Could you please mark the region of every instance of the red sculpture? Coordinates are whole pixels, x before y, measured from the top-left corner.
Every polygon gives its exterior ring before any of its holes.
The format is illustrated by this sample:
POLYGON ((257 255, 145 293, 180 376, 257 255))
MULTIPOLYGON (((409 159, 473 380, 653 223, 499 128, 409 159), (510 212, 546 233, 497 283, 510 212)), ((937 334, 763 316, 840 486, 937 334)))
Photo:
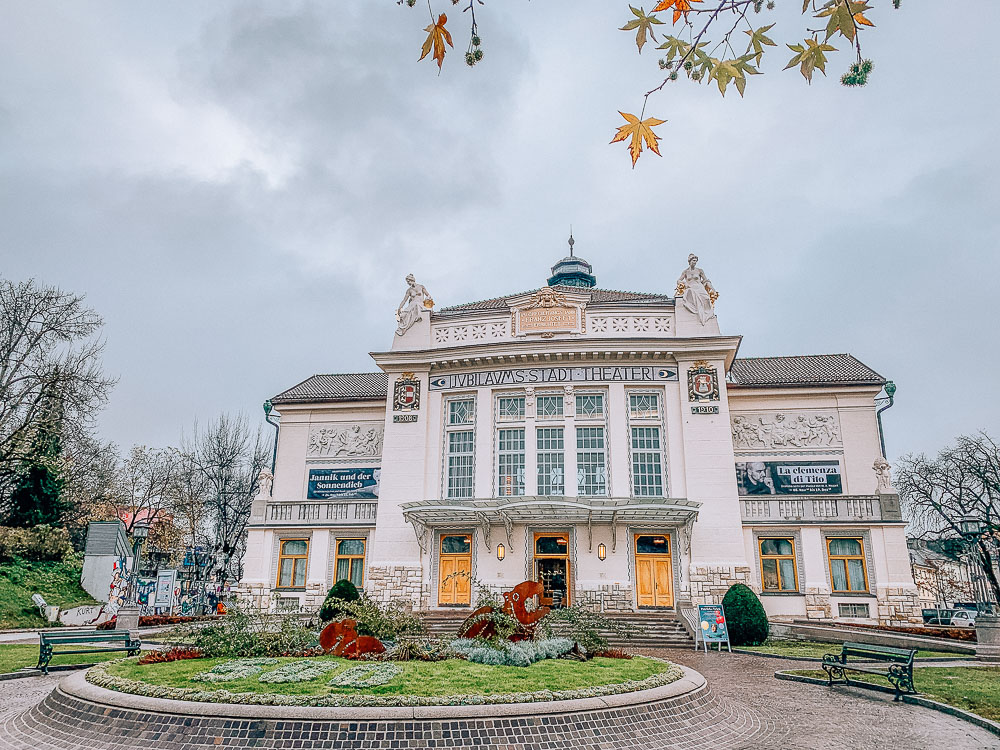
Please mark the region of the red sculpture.
POLYGON ((353 619, 345 618, 344 620, 332 622, 323 629, 319 639, 321 648, 327 653, 331 653, 335 656, 356 659, 365 654, 372 653, 384 653, 386 649, 382 643, 376 638, 364 635, 358 635, 356 630, 357 624, 353 619))
MULTIPOLYGON (((532 611, 527 611, 527 602, 539 596, 539 601, 544 589, 541 583, 536 581, 525 581, 515 586, 511 591, 503 593, 504 602, 502 611, 516 619, 520 625, 509 639, 515 641, 532 639, 537 623, 549 613, 550 609, 544 606, 538 606, 532 611)), ((490 606, 485 606, 474 611, 463 623, 459 629, 459 636, 468 639, 479 637, 490 639, 497 637, 497 632, 494 623, 486 616, 496 610, 490 606)))

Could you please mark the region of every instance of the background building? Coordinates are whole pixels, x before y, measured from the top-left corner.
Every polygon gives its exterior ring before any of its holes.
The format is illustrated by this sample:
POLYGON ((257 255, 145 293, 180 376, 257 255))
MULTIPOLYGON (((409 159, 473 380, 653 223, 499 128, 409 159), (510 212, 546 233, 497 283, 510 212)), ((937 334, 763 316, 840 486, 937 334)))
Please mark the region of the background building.
POLYGON ((254 504, 241 593, 261 605, 318 606, 333 581, 348 577, 379 600, 402 600, 422 610, 470 607, 476 597, 469 580, 505 590, 528 577, 544 582, 547 599, 616 612, 718 602, 732 583, 744 582, 759 592, 770 616, 855 619, 888 622, 920 620, 900 509, 882 457, 875 408, 886 379, 848 354, 738 359, 741 336, 722 334, 713 307, 718 295, 692 255, 673 295, 600 290, 590 265, 572 252, 554 266, 547 287, 437 310, 426 289, 409 276, 390 349, 372 354, 378 372, 313 376, 271 399, 281 421, 274 475, 254 504))

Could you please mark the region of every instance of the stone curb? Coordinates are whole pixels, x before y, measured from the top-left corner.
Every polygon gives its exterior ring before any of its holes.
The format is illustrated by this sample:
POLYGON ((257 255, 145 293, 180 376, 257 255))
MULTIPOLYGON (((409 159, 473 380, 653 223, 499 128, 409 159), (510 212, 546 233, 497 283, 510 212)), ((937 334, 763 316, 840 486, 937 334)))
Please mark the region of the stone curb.
POLYGON ((224 704, 154 698, 113 691, 87 682, 85 672, 78 672, 62 679, 56 689, 66 696, 116 709, 127 709, 167 715, 245 719, 360 721, 368 720, 385 721, 408 719, 456 720, 503 716, 509 717, 565 714, 641 705, 700 693, 707 688, 707 681, 700 673, 681 665, 674 665, 684 673, 679 679, 660 687, 599 697, 526 703, 389 707, 333 707, 277 706, 253 704, 224 704))
MULTIPOLYGON (((732 653, 742 654, 758 656, 766 658, 781 659, 792 661, 798 661, 818 663, 822 662, 822 657, 789 656, 785 655, 759 652, 745 649, 733 648, 732 653)), ((914 659, 914 666, 918 667, 922 664, 959 662, 973 664, 971 660, 961 658, 963 654, 956 654, 956 657, 919 657, 914 659)))
MULTIPOLYGON (((1000 736, 1000 723, 995 722, 978 715, 953 706, 929 699, 919 695, 905 695, 901 697, 904 703, 921 706, 930 709, 939 711, 971 723, 1000 736)), ((792 674, 786 671, 776 671, 774 676, 778 679, 827 686, 829 682, 824 679, 792 674)), ((852 682, 849 686, 875 690, 893 695, 895 690, 881 685, 852 682)))
MULTIPOLYGON (((34 668, 25 668, 16 672, 6 673, 0 673, 0 681, 4 681, 32 677, 37 677, 45 675, 42 670, 34 668)), ((96 665, 96 663, 84 663, 82 664, 49 666, 49 672, 55 672, 85 670, 96 665)))

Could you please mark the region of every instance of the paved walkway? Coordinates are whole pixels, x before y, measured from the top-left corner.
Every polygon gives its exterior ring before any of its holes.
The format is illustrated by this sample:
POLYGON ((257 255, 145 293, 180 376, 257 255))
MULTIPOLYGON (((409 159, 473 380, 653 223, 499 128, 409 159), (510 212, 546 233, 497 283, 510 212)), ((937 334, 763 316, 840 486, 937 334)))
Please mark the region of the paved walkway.
POLYGON ((774 679, 776 670, 817 668, 817 664, 739 654, 695 652, 687 649, 641 650, 691 667, 704 675, 715 693, 735 706, 758 711, 762 719, 773 721, 777 729, 767 744, 748 746, 788 750, 879 750, 896 747, 911 750, 930 750, 940 748, 961 748, 965 750, 995 750, 1000 747, 1000 737, 969 723, 930 709, 894 702, 891 695, 847 686, 826 687, 774 679))
MULTIPOLYGON (((1000 749, 1000 737, 960 720, 932 710, 893 702, 891 696, 856 688, 818 686, 777 680, 772 676, 777 669, 808 668, 809 664, 740 654, 696 653, 687 649, 667 649, 655 651, 643 651, 692 667, 706 676, 714 692, 725 700, 737 715, 754 716, 773 729, 770 736, 743 746, 743 750, 845 750, 881 750, 892 747, 902 747, 911 750, 930 750, 938 748, 961 748, 965 750, 1000 749)), ((0 682, 0 722, 31 707, 43 699, 57 683, 61 674, 0 682)), ((708 730, 705 747, 711 747, 711 734, 708 730)))

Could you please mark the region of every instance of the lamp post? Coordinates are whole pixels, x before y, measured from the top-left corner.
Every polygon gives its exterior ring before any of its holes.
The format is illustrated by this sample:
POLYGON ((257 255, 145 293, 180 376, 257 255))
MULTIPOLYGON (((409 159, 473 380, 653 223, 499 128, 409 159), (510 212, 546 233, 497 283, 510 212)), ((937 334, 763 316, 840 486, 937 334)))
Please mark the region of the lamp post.
POLYGON ((137 600, 138 592, 138 579, 140 555, 142 546, 149 534, 149 522, 137 522, 133 527, 133 559, 130 573, 126 606, 119 609, 116 618, 116 630, 130 630, 138 628, 139 623, 140 611, 137 600))
MULTIPOLYGON (((1000 662, 1000 617, 996 616, 991 607, 988 611, 985 606, 986 592, 986 585, 982 578, 987 563, 977 548, 976 582, 976 604, 977 608, 976 629, 977 638, 976 655, 978 660, 994 663, 1000 662)), ((988 531, 982 520, 971 515, 967 515, 958 521, 960 533, 969 540, 972 545, 979 545, 979 539, 988 531)))

